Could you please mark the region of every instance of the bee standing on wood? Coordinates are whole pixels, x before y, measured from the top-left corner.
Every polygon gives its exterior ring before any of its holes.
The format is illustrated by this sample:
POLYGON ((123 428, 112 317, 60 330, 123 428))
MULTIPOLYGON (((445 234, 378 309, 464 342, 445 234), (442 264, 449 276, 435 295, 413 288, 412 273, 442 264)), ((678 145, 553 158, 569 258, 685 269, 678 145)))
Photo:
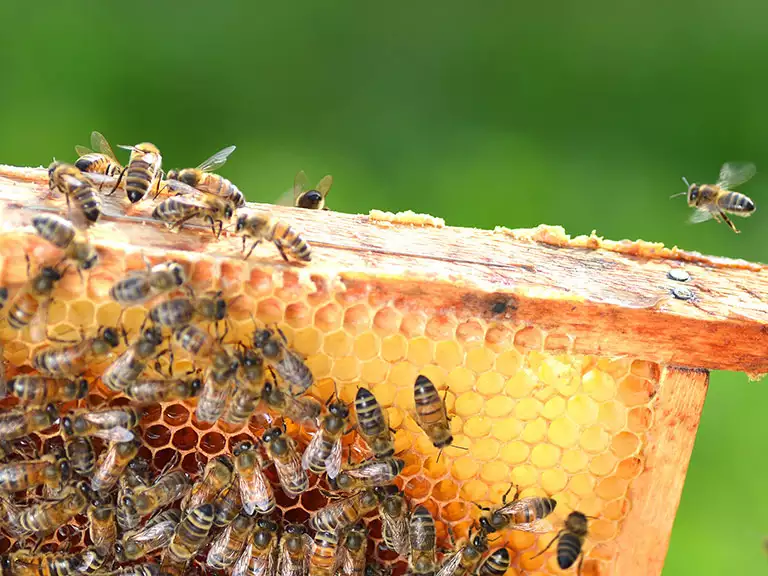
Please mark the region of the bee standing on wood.
POLYGON ((179 182, 169 182, 169 188, 177 191, 177 195, 162 200, 155 208, 152 213, 153 218, 162 222, 170 229, 178 230, 188 221, 194 218, 201 218, 210 224, 212 232, 215 238, 219 238, 223 229, 224 221, 229 221, 232 217, 236 208, 234 202, 225 198, 206 192, 202 192, 179 182), (218 223, 218 231, 215 229, 218 223))
POLYGON ((273 242, 283 259, 287 262, 289 261, 286 251, 290 252, 297 260, 307 262, 311 260, 311 250, 310 246, 298 231, 286 223, 265 213, 241 211, 236 220, 236 233, 242 235, 243 241, 242 252, 245 252, 247 238, 253 239, 253 243, 245 256, 246 261, 256 246, 262 241, 273 242))
POLYGON ((198 190, 219 196, 234 203, 237 208, 245 204, 244 194, 233 184, 228 180, 213 172, 225 164, 230 154, 235 151, 236 146, 229 146, 219 151, 195 168, 189 168, 178 171, 173 169, 167 173, 167 181, 176 180, 198 190))
POLYGON ((101 214, 101 199, 91 181, 92 175, 87 176, 73 165, 55 161, 48 167, 49 181, 49 187, 50 191, 57 190, 65 196, 69 208, 71 201, 80 210, 85 218, 91 223, 96 222, 101 214))
POLYGON ((333 180, 331 175, 324 176, 314 189, 306 190, 309 186, 307 177, 304 171, 299 171, 295 177, 293 190, 294 194, 294 206, 302 208, 328 210, 325 201, 327 195, 332 185, 333 180))
POLYGON ((76 167, 83 172, 102 174, 111 177, 118 177, 124 168, 121 165, 117 160, 115 154, 107 140, 102 134, 97 131, 92 131, 90 140, 92 149, 82 146, 75 146, 75 150, 79 157, 75 164, 76 167))
POLYGON ((151 190, 157 191, 162 177, 161 167, 162 163, 162 157, 158 148, 150 143, 141 143, 134 146, 119 145, 118 147, 131 151, 128 165, 121 173, 112 191, 113 192, 119 187, 121 180, 125 175, 126 182, 125 186, 128 199, 133 204, 139 201, 151 190))

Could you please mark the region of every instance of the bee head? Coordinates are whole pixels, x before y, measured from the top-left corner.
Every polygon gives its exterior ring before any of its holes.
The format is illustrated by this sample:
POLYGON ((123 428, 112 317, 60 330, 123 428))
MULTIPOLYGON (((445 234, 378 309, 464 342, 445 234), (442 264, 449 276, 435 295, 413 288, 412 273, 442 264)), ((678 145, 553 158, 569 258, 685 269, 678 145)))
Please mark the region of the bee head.
POLYGON ((254 447, 251 442, 246 440, 241 442, 233 448, 232 452, 233 456, 237 457, 244 452, 252 450, 254 447))
POLYGON ((61 458, 58 462, 58 470, 61 477, 61 483, 65 482, 69 480, 71 476, 71 467, 69 461, 65 458, 61 458))
POLYGON ((278 427, 274 427, 269 429, 263 434, 262 439, 265 443, 269 443, 274 441, 278 439, 282 434, 282 430, 278 427))
POLYGON ((690 206, 694 206, 698 203, 700 196, 700 186, 694 183, 689 186, 688 191, 688 203, 690 206))
POLYGON ((170 271, 176 286, 182 286, 186 280, 186 277, 184 269, 181 265, 175 262, 170 262, 168 266, 169 271, 170 271))
POLYGON ((108 327, 103 330, 102 339, 112 348, 119 346, 119 335, 116 329, 108 327))
POLYGON ((167 171, 166 178, 168 180, 179 180, 179 170, 174 169, 167 171))
MULTIPOLYGON (((0 287, 0 303, 4 302, 8 298, 9 292, 8 294, 8 289, 5 287, 0 287)), ((1 304, 0 304, 1 307, 3 305, 1 304)))
POLYGON ((52 177, 57 168, 65 164, 63 162, 54 160, 49 166, 48 169, 49 178, 52 177))
POLYGON ((231 204, 227 203, 224 210, 224 215, 227 220, 231 219, 234 213, 234 212, 233 208, 231 204))
POLYGON ((215 312, 215 320, 219 321, 223 320, 226 316, 227 308, 227 304, 225 300, 218 296, 215 300, 215 306, 214 304, 215 312))
POLYGON ((588 526, 587 516, 582 513, 577 511, 573 511, 567 516, 565 523, 565 529, 577 535, 587 535, 587 524, 588 526))
POLYGON ((177 179, 185 184, 189 186, 195 187, 199 182, 199 174, 198 170, 192 169, 182 169, 178 174, 177 179))
POLYGON ((61 420, 61 425, 64 430, 65 434, 70 436, 74 434, 74 428, 72 420, 70 416, 66 416, 61 420))
POLYGON ((315 209, 321 204, 323 200, 323 196, 319 191, 315 190, 310 190, 300 197, 298 201, 298 207, 313 209, 315 209))
POLYGON ((268 329, 263 329, 265 330, 256 331, 253 336, 253 343, 256 348, 264 348, 267 343, 271 340, 272 336, 272 331, 268 329))
POLYGON ((114 548, 116 556, 119 561, 125 561, 126 559, 124 555, 125 551, 122 542, 118 541, 114 543, 114 548))
POLYGON ((349 410, 346 404, 340 401, 331 404, 328 409, 330 414, 339 418, 347 418, 349 415, 349 410))
POLYGON ((53 284, 61 279, 62 275, 56 268, 50 267, 45 267, 41 270, 40 277, 40 286, 38 287, 41 291, 50 290, 53 286, 53 284))
POLYGON ((52 423, 59 417, 59 413, 57 407, 53 403, 49 403, 45 408, 45 413, 50 422, 52 423))
POLYGON ((2 568, 4 574, 5 573, 11 573, 12 565, 12 560, 10 556, 3 556, 0 560, 0 568, 2 568))
POLYGON ((241 232, 245 226, 248 218, 246 214, 242 214, 237 218, 236 223, 236 232, 241 232))
POLYGON ((197 396, 202 388, 202 380, 199 378, 194 378, 189 384, 189 391, 191 396, 197 396))

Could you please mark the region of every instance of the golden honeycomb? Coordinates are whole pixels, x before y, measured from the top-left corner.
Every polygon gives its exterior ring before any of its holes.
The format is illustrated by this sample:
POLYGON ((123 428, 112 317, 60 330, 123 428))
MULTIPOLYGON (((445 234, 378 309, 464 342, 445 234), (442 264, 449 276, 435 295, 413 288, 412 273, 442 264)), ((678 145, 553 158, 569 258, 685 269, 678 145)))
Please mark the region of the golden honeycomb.
MULTIPOLYGON (((82 328, 87 335, 119 321, 134 335, 144 320, 146 306, 135 306, 124 310, 107 295, 112 284, 127 273, 170 258, 182 264, 195 291, 222 290, 230 305, 228 341, 249 341, 255 325, 279 325, 293 349, 305 357, 317 382, 308 394, 324 402, 337 390, 342 400, 351 404, 359 386, 370 389, 387 412, 395 434, 396 452, 407 462, 399 481, 413 506, 424 504, 435 517, 441 548, 451 548, 447 527, 460 542, 481 513, 472 503, 497 507, 511 482, 520 487, 522 496, 550 496, 559 503, 550 518, 556 532, 572 509, 592 516, 585 550, 584 574, 613 574, 619 533, 632 504, 632 482, 643 472, 661 367, 655 363, 627 357, 610 358, 573 354, 568 336, 517 322, 503 314, 476 315, 473 308, 426 303, 409 295, 321 264, 302 267, 285 265, 264 247, 250 259, 204 255, 203 232, 171 239, 179 249, 170 251, 159 244, 113 236, 113 223, 94 226, 92 240, 101 252, 101 265, 81 278, 71 270, 55 291, 48 315, 52 334, 74 339, 82 328), (412 418, 414 381, 420 373, 430 378, 445 397, 455 444, 439 454, 412 418)), ((175 457, 182 469, 196 476, 210 458, 226 452, 241 438, 257 438, 275 419, 272 413, 256 413, 242 429, 196 421, 194 400, 147 406, 140 426, 144 443, 141 452, 158 472, 175 457)), ((58 261, 59 252, 23 227, 24 221, 10 219, 0 236, 0 282, 14 294, 27 278, 25 254, 35 263, 58 261)), ((509 575, 560 574, 553 551, 533 559, 556 533, 538 535, 508 529, 490 547, 507 546, 513 554, 509 575)), ((32 341, 28 329, 18 334, 6 325, 0 329, 9 376, 30 370, 32 354, 47 343, 32 341)), ((312 476, 310 490, 294 501, 283 495, 269 467, 279 507, 288 521, 304 521, 327 501, 318 489, 325 483, 312 476)), ((90 393, 78 406, 124 405, 129 399, 108 390, 97 378, 106 363, 92 366, 90 393)), ((67 542, 72 552, 89 543, 83 515, 48 539, 45 550, 67 542)), ((372 519, 370 555, 404 572, 405 560, 380 548, 380 523, 372 519)), ((56 426, 29 437, 37 448, 61 441, 56 426)), ((353 431, 343 438, 358 460, 368 453, 353 431)), ((288 430, 303 448, 311 436, 288 422, 288 430)), ((176 369, 181 372, 195 364, 182 356, 176 369)), ((10 549, 11 540, 0 538, 0 554, 10 549)), ((194 567, 205 574, 201 556, 194 567)), ((12 406, 16 400, 7 398, 0 406, 12 406)))

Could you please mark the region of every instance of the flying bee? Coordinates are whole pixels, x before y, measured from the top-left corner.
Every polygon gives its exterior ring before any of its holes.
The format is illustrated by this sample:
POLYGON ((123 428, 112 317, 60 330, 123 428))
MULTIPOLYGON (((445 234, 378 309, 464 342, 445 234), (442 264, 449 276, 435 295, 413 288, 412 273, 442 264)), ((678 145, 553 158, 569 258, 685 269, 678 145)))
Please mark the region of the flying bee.
POLYGON ((253 336, 253 345, 262 352, 264 358, 268 365, 275 370, 280 377, 286 382, 292 395, 298 396, 306 392, 315 381, 311 371, 299 355, 288 348, 286 339, 282 331, 278 329, 279 339, 271 329, 256 330, 253 336))
POLYGON ((0 440, 5 441, 9 441, 52 426, 59 417, 58 410, 54 404, 49 404, 43 409, 32 409, 16 410, 0 413, 0 440))
POLYGON ((266 431, 263 436, 269 456, 275 465, 279 481, 284 493, 291 498, 295 498, 308 489, 309 485, 308 475, 304 469, 294 441, 281 428, 275 427, 266 431))
POLYGON ((233 448, 234 464, 238 474, 243 510, 249 515, 257 512, 261 514, 270 514, 276 507, 275 497, 271 485, 263 473, 261 458, 257 448, 250 441, 243 441, 233 448))
POLYGON ((96 457, 93 445, 91 441, 88 437, 73 437, 66 440, 65 447, 67 458, 72 468, 79 476, 90 477, 94 470, 96 462, 96 457))
POLYGON ((139 201, 151 190, 158 191, 162 175, 161 173, 162 157, 158 148, 150 143, 142 143, 135 146, 118 145, 118 147, 131 151, 129 162, 126 168, 121 171, 119 178, 112 191, 116 190, 124 175, 126 180, 125 186, 128 199, 134 204, 139 201))
POLYGON ((478 569, 477 576, 504 576, 506 573, 510 565, 510 552, 505 548, 499 548, 491 553, 483 562, 478 569))
POLYGON ((177 190, 178 194, 165 199, 156 205, 152 213, 153 218, 162 222, 170 229, 178 230, 188 221, 194 218, 201 218, 210 224, 213 235, 218 239, 223 229, 224 221, 229 221, 235 213, 235 205, 233 201, 210 193, 200 191, 185 185, 180 182, 175 182, 171 188, 177 190), (218 232, 216 228, 218 223, 218 232))
POLYGON ((69 220, 53 214, 34 216, 32 222, 39 236, 64 251, 66 257, 76 262, 78 270, 88 270, 92 268, 98 263, 99 257, 98 253, 88 240, 85 234, 77 229, 69 220))
POLYGON ((97 131, 92 131, 90 140, 92 149, 87 148, 83 146, 75 146, 75 150, 79 157, 75 164, 76 167, 83 172, 102 174, 111 177, 117 178, 123 170, 106 138, 102 134, 97 131))
POLYGON ((261 517, 256 520, 256 526, 246 547, 232 570, 232 576, 274 576, 277 563, 277 553, 278 549, 277 542, 278 525, 267 518, 261 517))
POLYGON ((149 318, 154 324, 174 329, 190 324, 194 320, 216 322, 226 319, 227 305, 220 291, 210 296, 198 297, 185 297, 175 298, 161 302, 150 309, 149 318))
POLYGON ((309 187, 308 180, 304 171, 299 171, 295 177, 293 190, 294 194, 294 206, 302 208, 321 210, 328 210, 325 201, 327 195, 332 185, 333 180, 331 175, 327 175, 323 177, 314 189, 306 190, 309 187))
POLYGON ((339 545, 339 538, 335 532, 330 532, 318 531, 315 535, 313 543, 312 550, 309 560, 309 576, 334 576, 336 572, 337 558, 337 552, 339 545))
POLYGON ((479 520, 481 528, 487 535, 505 529, 511 529, 535 533, 545 533, 552 530, 551 524, 544 519, 556 509, 557 501, 550 498, 532 497, 519 499, 519 487, 511 503, 507 503, 507 497, 512 485, 502 497, 502 506, 494 510, 477 505, 482 510, 489 512, 479 520))
POLYGON ((216 570, 224 570, 232 566, 237 560, 255 528, 255 518, 247 515, 242 512, 212 541, 207 557, 206 565, 216 570))
POLYGON ((115 442, 110 445, 108 449, 102 456, 90 484, 92 492, 107 494, 117 483, 119 478, 128 464, 138 453, 140 442, 135 439, 125 442, 115 442))
POLYGON ((375 489, 367 488, 347 498, 331 502, 321 509, 312 513, 309 521, 312 528, 319 531, 327 531, 336 532, 354 523, 369 512, 376 508, 378 500, 375 489))
POLYGON ((298 398, 284 392, 273 382, 268 380, 265 383, 262 393, 262 399, 267 403, 268 407, 297 424, 308 426, 315 429, 319 428, 319 418, 322 408, 321 404, 312 397, 302 397, 298 398))
POLYGON ((414 510, 409 522, 410 553, 408 561, 408 570, 412 574, 434 575, 437 570, 436 547, 436 534, 434 521, 428 509, 419 504, 414 510))
POLYGON ((205 503, 213 502, 222 491, 231 485, 234 480, 234 473, 235 467, 231 458, 227 455, 220 455, 207 462, 203 475, 194 484, 189 494, 182 502, 181 509, 185 512, 191 508, 195 508, 205 503))
POLYGON ((442 449, 450 445, 454 440, 450 429, 448 417, 444 399, 441 400, 433 383, 425 376, 419 375, 414 383, 415 418, 416 422, 428 436, 436 448, 442 449))
POLYGON ((184 495, 191 485, 189 477, 185 472, 178 470, 161 476, 149 486, 137 486, 132 488, 130 493, 124 495, 119 504, 125 507, 128 512, 140 516, 146 516, 158 509, 175 501, 184 495))
POLYGON ((347 406, 342 401, 338 400, 329 405, 327 414, 324 418, 320 429, 314 434, 310 443, 304 452, 302 458, 302 465, 305 470, 309 470, 316 474, 326 472, 328 477, 332 480, 338 476, 341 468, 342 446, 341 439, 347 426, 349 413, 347 406))
POLYGON ((115 544, 115 552, 118 562, 127 562, 137 560, 167 546, 170 542, 181 519, 181 512, 176 509, 168 509, 152 517, 144 526, 137 530, 124 534, 121 540, 115 544))
POLYGON ((368 534, 364 522, 359 521, 349 528, 345 534, 340 553, 341 575, 346 576, 364 576, 366 564, 366 554, 368 538, 368 534))
POLYGON ((128 442, 134 439, 134 434, 131 430, 137 427, 142 416, 140 409, 130 406, 122 406, 102 409, 80 409, 63 418, 61 425, 67 436, 95 436, 113 442, 128 442))
POLYGON ((89 365, 111 355, 113 349, 119 345, 119 338, 118 333, 115 329, 107 327, 101 327, 95 337, 89 338, 82 337, 80 341, 62 346, 45 348, 35 353, 33 360, 33 366, 37 371, 49 376, 58 377, 69 377, 82 375, 87 369, 89 365))
MULTIPOLYGON (((13 329, 20 330, 29 325, 41 309, 42 304, 44 313, 52 297, 52 293, 64 274, 53 267, 43 267, 35 277, 31 277, 21 290, 11 301, 7 315, 7 322, 13 329)), ((29 260, 27 260, 27 268, 29 277, 29 260)))
POLYGON ((238 363, 237 387, 221 418, 226 423, 234 425, 243 425, 255 411, 261 396, 265 381, 265 374, 262 355, 254 349, 243 347, 235 353, 238 363))
POLYGON ((88 507, 87 511, 89 536, 95 546, 106 546, 111 550, 116 541, 117 535, 117 530, 115 514, 115 508, 109 502, 98 500, 94 500, 88 507))
POLYGON ((283 221, 262 212, 245 212, 241 210, 236 221, 236 233, 242 235, 243 243, 242 251, 244 253, 248 237, 254 241, 244 258, 247 260, 256 246, 263 241, 274 243, 284 261, 289 262, 286 251, 290 252, 292 256, 301 261, 307 262, 311 261, 311 250, 310 246, 298 231, 283 221))
POLYGON ((195 413, 198 420, 205 422, 216 422, 223 414, 232 385, 232 381, 237 371, 238 360, 221 347, 214 355, 212 364, 207 368, 195 413))
POLYGON ((473 536, 471 531, 465 544, 453 553, 444 557, 436 576, 468 576, 473 574, 488 549, 486 534, 482 530, 473 536))
POLYGON ((382 538, 386 547, 404 557, 408 555, 410 543, 409 536, 408 506, 404 496, 396 485, 375 488, 378 499, 378 510, 382 525, 382 538))
POLYGON ((177 526, 173 536, 167 548, 164 549, 162 557, 161 570, 173 574, 182 574, 187 564, 197 553, 204 544, 213 525, 213 507, 210 502, 191 509, 185 514, 177 526))
POLYGON ((312 543, 312 539, 308 535, 304 526, 300 524, 290 524, 285 527, 279 543, 279 556, 277 570, 278 576, 301 576, 308 574, 308 559, 310 555, 312 543))
MULTIPOLYGON (((161 329, 155 326, 142 329, 140 334, 137 338, 102 374, 102 381, 111 391, 124 391, 130 384, 135 383, 145 370, 148 360, 156 355, 156 351, 163 340, 161 329)), ((128 340, 124 331, 124 339, 128 340)))
POLYGON ((126 396, 141 403, 151 403, 155 402, 160 403, 188 399, 198 395, 202 386, 202 380, 198 377, 191 378, 170 380, 160 379, 141 379, 131 383, 127 387, 123 392, 126 396))
POLYGON ((84 379, 58 379, 32 375, 23 375, 12 378, 9 382, 9 392, 18 397, 21 405, 41 407, 53 402, 66 402, 84 398, 88 392, 88 382, 84 379))
POLYGON ((577 511, 572 511, 565 520, 565 525, 564 529, 560 530, 545 548, 531 558, 533 559, 541 555, 545 552, 557 541, 557 558, 558 566, 563 570, 567 569, 574 565, 578 558, 579 561, 577 572, 581 576, 583 560, 583 545, 588 533, 588 517, 582 513, 577 511))
POLYGON ((242 507, 242 498, 241 496, 239 482, 233 482, 230 486, 224 489, 216 498, 213 502, 214 506, 214 525, 219 528, 224 527, 231 523, 240 511, 242 507))
POLYGON ((365 461, 359 464, 343 469, 333 481, 334 488, 345 492, 356 491, 365 487, 381 486, 392 483, 404 468, 405 462, 398 458, 387 458, 365 461))
POLYGON ((71 478, 71 468, 67 458, 59 458, 52 454, 47 454, 37 460, 25 460, 12 462, 0 465, 0 492, 12 493, 33 488, 42 484, 49 486, 61 486, 71 478))
POLYGON ((50 191, 57 190, 65 195, 68 207, 73 203, 90 223, 96 222, 101 214, 101 208, 102 202, 92 181, 95 175, 90 174, 86 175, 73 165, 61 162, 54 161, 48 168, 50 191))
POLYGON ((387 458, 394 455, 395 448, 387 416, 373 394, 365 388, 358 388, 354 404, 358 430, 361 436, 368 445, 376 458, 387 458))
POLYGON ((175 180, 200 191, 216 195, 233 202, 236 207, 241 207, 246 203, 243 193, 233 184, 228 180, 213 172, 222 166, 237 147, 229 146, 219 151, 195 168, 190 168, 179 170, 170 170, 167 175, 167 180, 171 181, 175 180))
POLYGON ((85 510, 89 502, 90 490, 86 482, 82 481, 65 489, 63 497, 58 500, 29 505, 20 510, 17 514, 11 514, 11 522, 24 533, 47 534, 70 521, 75 515, 80 514, 85 510))
POLYGON ((151 267, 147 262, 146 270, 132 272, 126 277, 115 283, 110 290, 110 297, 124 306, 139 304, 151 298, 179 288, 185 284, 187 278, 182 265, 170 260, 151 267))

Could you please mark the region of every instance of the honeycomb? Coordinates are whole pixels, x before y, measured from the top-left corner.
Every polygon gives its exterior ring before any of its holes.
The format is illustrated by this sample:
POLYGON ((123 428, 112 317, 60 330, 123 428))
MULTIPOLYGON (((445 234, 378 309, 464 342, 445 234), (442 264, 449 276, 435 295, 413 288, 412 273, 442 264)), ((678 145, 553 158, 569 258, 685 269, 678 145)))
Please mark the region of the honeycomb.
MULTIPOLYGON (((469 309, 412 299, 407 289, 401 292, 320 263, 302 267, 284 265, 279 257, 259 248, 250 260, 206 254, 203 230, 170 237, 175 251, 145 239, 113 235, 115 224, 109 221, 92 228, 91 236, 101 255, 101 264, 81 278, 71 270, 58 285, 49 312, 50 333, 69 339, 121 322, 132 335, 138 332, 148 308, 136 305, 124 310, 107 295, 112 284, 127 273, 172 258, 183 265, 195 291, 222 290, 230 304, 228 341, 249 341, 255 325, 279 325, 293 350, 304 356, 317 381, 308 393, 324 403, 337 390, 341 400, 351 404, 359 386, 370 389, 387 412, 395 435, 396 453, 407 463, 399 480, 413 507, 423 503, 435 517, 440 547, 451 549, 451 536, 460 543, 481 513, 473 503, 496 507, 513 482, 524 496, 549 496, 559 503, 550 519, 556 532, 572 509, 593 516, 585 546, 584 574, 614 574, 617 536, 632 505, 632 482, 643 472, 660 373, 659 364, 629 357, 606 358, 571 353, 571 339, 494 313, 480 316, 469 309), (413 383, 419 374, 426 375, 445 396, 455 442, 440 454, 413 420, 413 383)), ((146 407, 140 427, 143 444, 139 454, 150 460, 156 473, 172 461, 196 478, 209 459, 228 452, 242 439, 254 439, 279 420, 274 414, 258 411, 243 428, 198 422, 194 414, 196 399, 146 407)), ((32 216, 28 213, 8 221, 0 237, 0 281, 14 295, 27 279, 25 254, 34 262, 56 262, 60 253, 23 226, 32 216)), ((490 547, 508 546, 513 560, 508 575, 560 574, 553 551, 534 558, 556 533, 538 535, 508 529, 490 547)), ((324 481, 310 474, 310 489, 295 501, 282 494, 273 467, 266 469, 285 520, 300 523, 325 504, 324 481)), ((5 325, 0 330, 9 376, 30 371, 31 358, 46 342, 34 342, 27 328, 19 334, 5 325)), ((72 408, 126 405, 130 400, 107 389, 97 378, 110 360, 90 367, 91 387, 87 398, 61 406, 62 412, 72 408)), ((84 514, 46 540, 43 551, 66 545, 73 552, 90 543, 84 514)), ((381 528, 375 517, 370 523, 369 555, 403 572, 406 560, 380 548, 381 528)), ((29 436, 28 442, 41 452, 61 442, 57 426, 29 436)), ((369 455, 355 431, 342 439, 357 461, 369 455)), ((287 421, 288 431, 304 449, 311 434, 287 421)), ((191 359, 179 352, 177 374, 195 366, 191 359)), ((11 548, 11 538, 0 537, 0 555, 11 548)), ((206 573, 203 556, 199 556, 191 570, 206 573)), ((3 409, 15 405, 15 398, 0 401, 3 409)), ((95 438, 98 451, 105 445, 95 438)))

